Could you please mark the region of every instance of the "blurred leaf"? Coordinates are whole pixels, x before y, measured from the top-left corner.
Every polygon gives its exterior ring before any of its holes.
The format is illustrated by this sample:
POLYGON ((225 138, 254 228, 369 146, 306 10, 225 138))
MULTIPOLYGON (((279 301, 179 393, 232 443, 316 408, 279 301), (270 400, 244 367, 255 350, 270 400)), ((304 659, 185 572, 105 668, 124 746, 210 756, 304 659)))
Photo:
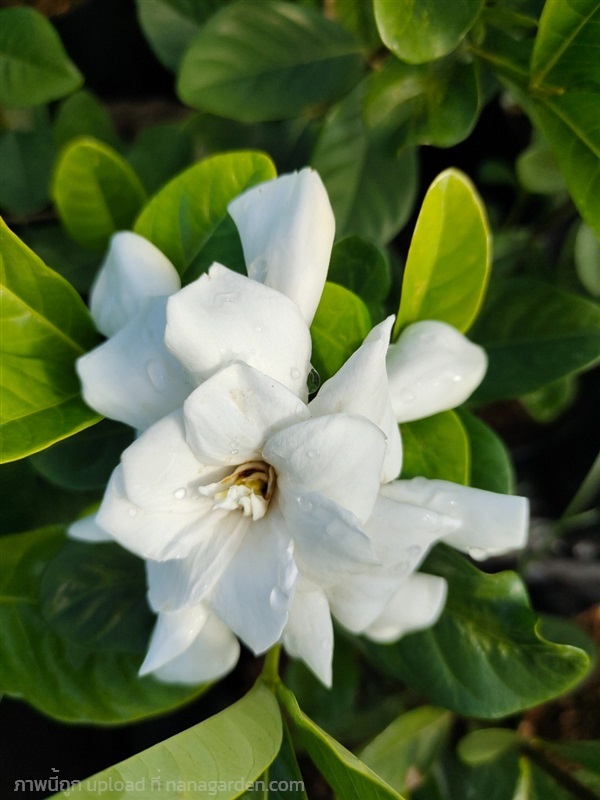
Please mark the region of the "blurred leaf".
POLYGON ((424 144, 440 147, 449 147, 458 143, 467 137, 476 123, 481 103, 478 62, 460 63, 454 56, 423 65, 405 64, 394 58, 388 59, 380 70, 373 73, 368 79, 365 113, 367 123, 375 135, 396 148, 407 145, 424 144))
POLYGON ((268 156, 251 151, 216 155, 192 166, 169 182, 144 208, 135 223, 134 230, 154 243, 172 262, 188 282, 196 278, 216 260, 231 268, 243 268, 244 261, 238 234, 234 224, 227 211, 227 206, 237 195, 254 185, 275 178, 275 168, 268 156))
POLYGON ((486 728, 473 731, 465 735, 458 743, 457 750, 459 756, 463 762, 471 766, 476 766, 496 760, 500 756, 509 748, 513 748, 518 744, 519 736, 517 732, 511 729, 501 728, 486 728))
POLYGON ((214 716, 109 768, 63 793, 56 795, 57 800, 70 797, 97 798, 96 786, 119 784, 135 785, 140 782, 159 798, 188 797, 215 797, 219 800, 232 800, 240 796, 246 786, 253 783, 272 762, 276 756, 282 742, 282 719, 273 694, 259 681, 251 691, 240 700, 214 716))
POLYGON ((138 19, 143 32, 154 53, 164 66, 175 73, 185 51, 200 29, 202 24, 219 8, 224 4, 224 0, 136 0, 136 4, 138 19))
POLYGON ((177 707, 201 694, 207 687, 166 685, 149 677, 139 678, 137 674, 142 659, 137 655, 79 651, 56 634, 44 619, 40 604, 40 581, 45 567, 64 542, 64 532, 56 527, 1 537, 2 573, 0 584, 0 646, 3 668, 0 678, 0 689, 9 695, 22 698, 44 714, 66 722, 92 722, 100 724, 120 724, 162 713, 177 707))
POLYGON ((47 108, 36 108, 34 116, 35 123, 31 130, 17 130, 0 133, 0 205, 13 213, 21 215, 32 214, 44 208, 49 202, 49 191, 50 177, 55 155, 55 149, 52 141, 47 108))
POLYGON ((101 489, 105 487, 113 469, 118 465, 120 456, 133 440, 133 432, 130 427, 106 419, 93 426, 31 457, 32 466, 50 482, 60 487, 73 491, 83 491, 91 489, 101 489))
POLYGON ((426 783, 411 794, 411 800, 484 800, 522 800, 516 793, 519 774, 519 764, 517 755, 510 751, 493 762, 470 768, 464 765, 450 753, 446 753, 430 772, 426 783))
POLYGON ((527 759, 523 759, 520 764, 521 772, 518 795, 518 800, 552 800, 575 800, 576 796, 561 786, 545 771, 527 759))
POLYGON ((523 584, 515 573, 505 572, 491 575, 481 572, 460 555, 447 547, 438 545, 427 558, 421 570, 444 577, 448 581, 449 591, 446 606, 437 624, 428 630, 407 635, 394 645, 365 644, 367 652, 388 673, 404 680, 412 689, 420 692, 432 702, 461 714, 485 719, 506 716, 561 695, 578 683, 589 670, 589 658, 585 652, 577 648, 544 641, 537 632, 537 619, 530 607, 523 584))
POLYGON ((529 192, 541 194, 553 194, 566 191, 565 179, 559 168, 553 152, 546 142, 538 142, 529 146, 518 158, 516 162, 517 176, 522 187, 529 192))
POLYGON ((376 23, 372 4, 363 0, 332 0, 329 7, 335 20, 360 39, 363 44, 370 50, 375 50, 381 48, 381 41, 376 23))
POLYGON ((419 320, 440 320, 452 325, 462 332, 466 332, 478 315, 483 302, 489 276, 491 256, 491 238, 484 207, 475 189, 467 177, 455 169, 449 169, 439 175, 430 186, 422 205, 410 246, 403 280, 399 311, 392 338, 396 339, 403 328, 419 320))
POLYGON ((372 318, 378 321, 384 317, 383 304, 391 288, 391 272, 389 263, 384 252, 370 242, 355 236, 349 236, 335 244, 332 251, 328 274, 328 280, 350 290, 359 296, 365 303, 369 309, 372 318))
POLYGON ((330 111, 311 158, 311 164, 320 174, 327 189, 336 219, 338 239, 353 234, 369 239, 379 246, 386 244, 398 233, 409 217, 413 207, 417 186, 417 168, 414 150, 408 148, 398 155, 390 155, 371 137, 362 117, 363 86, 330 111))
POLYGON ((577 394, 577 386, 575 377, 570 375, 559 379, 519 398, 526 411, 536 422, 543 423, 551 422, 557 418, 571 405, 577 394))
POLYGON ((476 21, 483 6, 483 0, 455 0, 451 4, 437 0, 413 0, 401 2, 390 2, 386 0, 374 0, 375 15, 380 34, 384 43, 400 60, 415 64, 431 61, 447 54, 456 48, 462 39, 476 21))
POLYGON ((182 130, 180 126, 173 124, 165 124, 145 128, 140 134, 130 151, 127 158, 136 173, 140 178, 147 192, 151 195, 158 190, 170 179, 189 165, 193 159, 193 142, 191 136, 182 130))
POLYGON ((100 260, 97 255, 82 247, 70 239, 62 227, 57 224, 53 225, 32 225, 22 230, 22 239, 44 262, 61 275, 81 294, 87 294, 99 268, 100 260))
POLYGON ((318 104, 329 103, 346 94, 360 78, 362 70, 358 43, 345 29, 308 8, 276 2, 247 3, 243 1, 224 8, 208 21, 193 41, 182 60, 178 82, 178 94, 182 101, 192 107, 246 122, 255 122, 293 117, 318 104))
POLYGON ((536 749, 540 749, 547 754, 555 754, 559 756, 557 760, 562 768, 568 771, 568 774, 578 781, 596 792, 600 792, 600 741, 587 741, 558 742, 542 741, 536 741, 536 749))
POLYGON ((360 756, 363 761, 399 792, 408 791, 408 778, 411 771, 413 780, 415 770, 420 774, 425 774, 428 770, 447 740, 453 716, 448 711, 429 706, 421 706, 402 715, 395 720, 362 750, 360 756))
POLYGON ((78 88, 84 80, 81 73, 69 59, 53 26, 44 16, 31 8, 8 8, 0 11, 0 84, 2 88, 2 103, 10 107, 18 107, 42 104, 62 97, 78 88))
POLYGON ((470 457, 470 470, 469 485, 473 487, 504 494, 513 494, 515 478, 513 466, 510 455, 504 444, 494 431, 476 416, 461 408, 456 411, 465 429, 469 441, 470 457))
POLYGON ((402 424, 401 429, 403 448, 403 462, 401 475, 403 479, 421 476, 430 479, 441 479, 465 485, 469 484, 470 462, 469 438, 460 418, 455 411, 448 410, 426 418, 402 424))
POLYGON ((600 297, 600 241, 591 228, 582 222, 579 227, 576 236, 574 251, 576 271, 580 281, 589 293, 596 297, 600 297))
POLYGON ((112 234, 118 231, 130 228, 145 199, 145 192, 139 179, 124 159, 114 150, 95 139, 83 137, 74 140, 62 151, 55 169, 52 191, 57 210, 70 236, 78 243, 86 247, 100 250, 106 247, 112 234))
POLYGON ((51 270, 0 221, 2 252, 0 259, 2 282, 2 391, 3 397, 2 420, 2 461, 11 461, 40 450, 98 421, 98 415, 86 406, 80 396, 79 382, 74 369, 74 360, 97 342, 97 336, 91 317, 77 293, 61 276, 51 270))
POLYGON ((472 338, 486 349, 489 360, 489 367, 483 382, 471 398, 473 402, 482 403, 505 398, 519 397, 567 375, 582 371, 595 363, 600 356, 600 309, 594 304, 582 298, 529 278, 498 280, 490 291, 482 313, 472 333, 472 338))
POLYGON ((282 684, 277 687, 278 697, 289 716, 293 729, 315 764, 335 793, 346 800, 384 800, 401 799, 398 794, 356 757, 319 727, 302 712, 293 693, 282 684))
POLYGON ((371 318, 367 307, 359 297, 344 287, 328 282, 325 287, 310 330, 313 343, 312 362, 323 382, 333 375, 362 343, 371 328, 371 318))
POLYGON ((93 94, 85 90, 80 90, 64 101, 59 108, 54 123, 54 140, 58 149, 65 146, 73 139, 84 136, 92 137, 114 148, 119 149, 120 143, 109 114, 105 108, 93 94))

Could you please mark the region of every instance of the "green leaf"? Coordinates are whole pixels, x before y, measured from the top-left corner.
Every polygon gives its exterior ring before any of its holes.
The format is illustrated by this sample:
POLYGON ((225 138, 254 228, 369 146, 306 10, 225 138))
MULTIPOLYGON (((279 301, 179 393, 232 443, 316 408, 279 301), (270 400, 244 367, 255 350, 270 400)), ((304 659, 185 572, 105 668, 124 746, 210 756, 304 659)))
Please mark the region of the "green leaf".
POLYGON ((400 307, 393 334, 394 341, 404 327, 419 320, 441 320, 464 332, 468 330, 477 316, 482 305, 489 277, 491 254, 490 234, 484 207, 473 186, 467 177, 455 169, 449 169, 439 175, 429 188, 419 214, 409 251, 403 280, 400 307))
POLYGON ((555 753, 561 759, 560 764, 564 769, 564 758, 568 763, 568 772, 574 779, 587 786, 596 792, 600 792, 600 741, 582 741, 564 742, 536 741, 535 746, 551 758, 555 753))
POLYGON ((401 431, 403 446, 403 454, 402 479, 420 476, 432 479, 442 479, 465 485, 469 483, 470 463, 469 439, 460 418, 456 412, 449 410, 424 419, 401 424, 401 431))
POLYGON ((412 65, 403 63, 394 58, 388 59, 380 70, 372 73, 367 82, 367 92, 365 108, 366 121, 375 134, 391 146, 396 148, 408 145, 425 144, 440 147, 449 147, 458 143, 467 137, 476 123, 481 103, 481 96, 478 62, 462 63, 452 56, 424 65, 412 65))
POLYGON ((53 269, 61 275, 81 294, 87 294, 98 271, 99 265, 98 255, 80 246, 71 239, 59 224, 53 225, 34 225, 24 228, 21 235, 24 242, 29 247, 47 264, 51 264, 53 269))
POLYGON ((244 263, 239 240, 235 227, 227 211, 228 204, 239 194, 257 183, 273 179, 276 175, 274 165, 266 155, 250 151, 216 155, 194 165, 168 183, 145 207, 135 223, 134 230, 154 243, 172 262, 188 282, 199 276, 215 259, 232 268, 244 263))
POLYGON ((293 693, 282 684, 277 687, 278 697, 289 716, 293 729, 315 764, 335 793, 346 800, 397 800, 401 797, 367 766, 320 728, 302 712, 293 693))
POLYGON ((575 800, 576 796, 557 783, 545 770, 537 766, 529 760, 523 759, 520 764, 521 772, 518 794, 519 800, 563 800, 575 800))
POLYGON ((406 636, 396 644, 386 646, 366 644, 367 651, 386 672, 402 679, 414 690, 421 692, 433 703, 467 716, 498 718, 529 708, 565 693, 582 679, 589 669, 589 657, 579 648, 545 641, 537 632, 537 618, 530 608, 525 588, 516 573, 484 574, 451 548, 438 545, 427 558, 421 570, 446 578, 449 586, 447 604, 438 623, 430 629, 406 636))
POLYGON ((427 706, 422 706, 401 715, 367 745, 360 755, 361 759, 365 763, 399 792, 408 791, 409 773, 417 770, 420 775, 426 773, 447 740, 453 716, 443 709, 427 706))
POLYGON ((472 333, 472 338, 486 349, 489 360, 488 370, 483 382, 470 399, 474 402, 483 403, 499 399, 517 397, 535 390, 562 377, 584 370, 594 364, 600 356, 600 309, 594 304, 584 299, 529 278, 517 278, 497 281, 490 293, 483 311, 472 333))
POLYGON ((579 279, 588 292, 595 297, 600 298, 600 241, 591 228, 584 223, 581 223, 576 234, 574 252, 576 272, 579 279))
POLYGON ((112 234, 120 230, 131 228, 134 220, 145 200, 145 192, 138 178, 124 159, 108 146, 91 138, 82 137, 74 140, 62 151, 55 169, 52 191, 54 201, 62 221, 72 238, 81 245, 94 249, 102 249, 106 247, 112 234))
POLYGON ((402 61, 419 64, 439 58, 454 50, 476 21, 483 6, 483 0, 454 0, 451 4, 437 0, 403 0, 399 2, 389 2, 389 0, 374 0, 375 15, 381 37, 386 46, 402 61))
MULTIPOLYGON (((219 800, 233 800, 255 781, 273 761, 279 750, 282 739, 282 719, 274 695, 259 681, 250 692, 240 700, 216 715, 96 775, 56 798, 72 797, 97 798, 97 787, 122 783, 129 787, 143 786, 145 791, 159 798, 189 797, 206 798, 213 797, 219 800)), ((111 800, 124 796, 118 789, 103 794, 111 800)))
POLYGON ((250 4, 243 1, 226 7, 208 21, 194 40, 182 60, 177 89, 181 100, 192 107, 246 122, 291 118, 319 104, 330 103, 347 93, 361 77, 362 68, 357 41, 345 29, 308 8, 266 0, 250 4))
POLYGON ((487 728, 473 731, 469 733, 460 740, 457 747, 458 755, 464 763, 475 767, 495 760, 507 750, 515 747, 519 741, 519 736, 517 732, 511 729, 501 728, 487 728))
POLYGON ((1 461, 11 461, 38 451, 98 421, 98 415, 86 406, 80 396, 79 382, 74 369, 74 360, 96 344, 97 335, 89 313, 74 289, 60 276, 51 270, 0 221, 2 252, 0 259, 2 294, 1 342, 3 365, 1 383, 3 399, 1 423, 3 439, 1 461))
POLYGON ((0 11, 0 84, 2 88, 2 103, 9 107, 18 107, 43 104, 69 94, 81 85, 83 78, 76 66, 70 61, 54 28, 48 20, 34 9, 24 8, 11 8, 0 11))
POLYGON ((175 175, 187 167, 193 160, 193 141, 190 135, 183 131, 180 126, 173 124, 164 124, 145 128, 140 134, 128 155, 128 160, 149 194, 155 193, 175 175))
POLYGON ((326 283, 318 308, 311 326, 311 335, 313 343, 312 363, 323 381, 332 376, 362 343, 371 328, 371 318, 367 307, 359 297, 338 284, 326 283))
POLYGON ((468 437, 470 454, 470 474, 468 484, 473 487, 504 494, 513 494, 515 481, 514 470, 510 455, 504 444, 494 431, 476 416, 461 408, 456 412, 459 416, 468 437))
POLYGON ((541 194, 553 194, 566 191, 565 179, 558 166, 556 159, 552 150, 546 142, 535 142, 526 149, 518 158, 516 162, 516 170, 519 182, 523 188, 529 192, 541 194))
POLYGON ((363 0, 332 0, 328 9, 330 8, 334 19, 360 39, 369 50, 377 50, 382 46, 376 23, 372 4, 363 0))
POLYGON ((320 174, 327 189, 335 215, 338 237, 357 235, 371 240, 379 246, 386 244, 399 232, 409 217, 415 200, 417 185, 417 167, 414 149, 406 149, 397 155, 389 154, 371 134, 362 118, 364 84, 334 108, 327 118, 310 163, 320 174))
POLYGON ((350 236, 336 243, 332 251, 328 274, 328 280, 350 290, 359 296, 365 303, 369 309, 371 316, 374 320, 382 319, 384 315, 383 304, 391 288, 391 270, 386 254, 372 243, 356 236, 350 236))
POLYGON ((120 724, 166 712, 196 697, 207 688, 163 684, 149 677, 139 678, 137 674, 141 661, 141 656, 124 653, 88 652, 67 643, 51 628, 43 615, 40 600, 40 580, 45 567, 64 542, 64 532, 57 528, 48 528, 0 538, 2 554, 2 571, 0 579, 0 652, 2 656, 3 668, 0 678, 0 690, 11 696, 20 697, 45 714, 66 722, 92 722, 100 724, 120 724))
POLYGON ((99 140, 112 147, 118 149, 120 145, 119 139, 115 131, 110 115, 104 107, 92 93, 81 89, 63 102, 59 109, 54 122, 54 140, 58 149, 65 146, 73 139, 86 136, 99 140))
POLYGON ((185 51, 209 16, 223 5, 224 0, 136 0, 137 13, 140 26, 154 53, 164 66, 175 73, 185 51))
POLYGON ((577 394, 576 376, 568 375, 544 386, 531 393, 525 395, 519 398, 526 411, 536 422, 545 423, 555 420, 572 404, 577 394))
POLYGON ((241 797, 245 800, 308 800, 304 787, 304 782, 298 764, 294 750, 294 746, 286 720, 282 720, 283 724, 283 738, 281 748, 275 760, 268 769, 253 785, 251 789, 244 793, 241 797))

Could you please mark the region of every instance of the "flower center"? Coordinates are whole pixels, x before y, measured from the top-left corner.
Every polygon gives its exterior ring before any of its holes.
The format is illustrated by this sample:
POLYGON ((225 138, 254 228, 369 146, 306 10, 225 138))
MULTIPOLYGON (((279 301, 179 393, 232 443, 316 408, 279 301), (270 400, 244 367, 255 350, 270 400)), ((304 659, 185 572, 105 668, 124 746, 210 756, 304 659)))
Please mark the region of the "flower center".
POLYGON ((273 467, 262 461, 253 461, 241 465, 230 475, 219 482, 198 487, 198 491, 203 495, 214 499, 213 508, 229 510, 241 509, 244 516, 252 516, 253 520, 258 520, 265 516, 276 484, 276 476, 273 467))

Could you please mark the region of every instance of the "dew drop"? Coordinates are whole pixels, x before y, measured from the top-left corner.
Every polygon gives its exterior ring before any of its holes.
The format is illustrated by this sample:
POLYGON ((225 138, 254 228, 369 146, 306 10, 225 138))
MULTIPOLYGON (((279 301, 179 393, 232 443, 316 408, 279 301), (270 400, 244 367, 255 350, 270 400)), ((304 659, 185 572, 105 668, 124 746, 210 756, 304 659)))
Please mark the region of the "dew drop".
POLYGON ((309 394, 313 394, 317 392, 320 386, 321 382, 321 378, 317 370, 312 366, 307 379, 307 387, 309 394))
POLYGON ((138 512, 137 511, 135 508, 129 508, 128 513, 131 518, 136 517, 138 512))
POLYGON ((157 392, 163 392, 167 383, 167 377, 166 372, 161 362, 157 360, 152 360, 147 363, 146 369, 148 376, 153 387, 157 392))
POLYGON ((312 502, 308 498, 303 495, 299 495, 297 499, 298 504, 301 510, 308 513, 312 511, 313 507, 312 502))
POLYGON ((434 512, 426 512, 424 516, 424 521, 430 528, 435 529, 439 528, 440 524, 440 518, 438 514, 434 512))
POLYGON ((269 598, 269 603, 274 612, 279 612, 284 610, 287 603, 288 597, 279 587, 275 587, 271 592, 269 598))
POLYGON ((187 490, 185 488, 181 487, 174 492, 174 497, 179 500, 184 498, 187 494, 187 490))
POLYGON ((230 454, 233 455, 237 455, 239 452, 239 450, 235 448, 231 448, 233 449, 230 449, 230 454))
POLYGON ((316 458, 320 455, 320 451, 312 449, 308 449, 306 453, 307 458, 311 459, 312 460, 316 458))
POLYGON ((215 296, 215 304, 219 305, 225 308, 230 307, 236 303, 237 299, 237 295, 234 293, 220 293, 215 296))
POLYGON ((299 417, 304 418, 306 410, 306 406, 302 404, 298 404, 296 408, 296 415, 299 417))
POLYGON ((418 557, 421 553, 421 548, 417 545, 413 545, 409 546, 407 551, 408 555, 412 558, 414 558, 418 557))
POLYGON ((458 383, 458 382, 462 382, 464 376, 460 375, 456 375, 452 376, 452 381, 458 383))
POLYGON ((413 392, 406 390, 400 394, 400 398, 401 402, 406 403, 411 403, 415 400, 415 396, 413 392))
POLYGON ((290 371, 290 377, 294 380, 298 380, 301 376, 301 372, 297 367, 293 367, 290 371))

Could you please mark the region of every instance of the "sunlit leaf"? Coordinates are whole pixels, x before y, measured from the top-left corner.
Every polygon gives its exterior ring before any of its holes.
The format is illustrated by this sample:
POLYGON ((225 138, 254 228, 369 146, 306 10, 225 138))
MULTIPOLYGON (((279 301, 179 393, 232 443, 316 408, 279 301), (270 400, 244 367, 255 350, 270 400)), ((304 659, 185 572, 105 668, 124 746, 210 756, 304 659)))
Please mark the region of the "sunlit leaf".
POLYGON ((401 424, 403 448, 402 478, 410 478, 420 476, 432 479, 441 479, 451 481, 465 485, 469 483, 470 467, 470 453, 469 438, 460 418, 455 411, 448 410, 423 419, 401 424))

